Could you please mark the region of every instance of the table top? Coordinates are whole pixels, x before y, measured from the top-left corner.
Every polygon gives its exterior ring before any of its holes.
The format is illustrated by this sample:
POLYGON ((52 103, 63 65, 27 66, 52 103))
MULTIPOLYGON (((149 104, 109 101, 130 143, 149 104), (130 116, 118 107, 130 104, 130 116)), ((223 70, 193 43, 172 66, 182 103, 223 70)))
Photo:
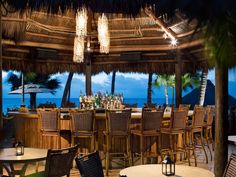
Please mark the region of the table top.
POLYGON ((1 149, 0 150, 0 162, 7 163, 11 162, 12 163, 20 163, 30 161, 36 161, 45 160, 47 156, 47 149, 29 148, 24 148, 24 155, 20 156, 16 156, 16 149, 14 148, 3 148, 1 149))
MULTIPOLYGON (((124 169, 120 171, 120 175, 125 175, 128 177, 165 177, 162 173, 162 171, 161 164, 151 164, 147 165, 141 165, 129 167, 124 169)), ((211 172, 207 170, 201 168, 188 166, 178 165, 176 165, 175 177, 214 177, 215 175, 211 172)))
POLYGON ((229 142, 236 145, 236 136, 234 135, 230 135, 232 136, 228 136, 228 142, 229 142))

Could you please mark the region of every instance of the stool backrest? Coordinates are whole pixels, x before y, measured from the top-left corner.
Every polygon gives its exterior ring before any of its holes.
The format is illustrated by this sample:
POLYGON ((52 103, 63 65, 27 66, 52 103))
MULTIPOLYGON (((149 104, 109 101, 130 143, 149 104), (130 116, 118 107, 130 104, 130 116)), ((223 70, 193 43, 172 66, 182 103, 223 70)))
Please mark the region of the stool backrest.
POLYGON ((172 112, 171 121, 170 126, 171 124, 171 128, 176 129, 184 129, 186 128, 187 118, 187 110, 183 110, 175 109, 172 112))
POLYGON ((194 113, 192 121, 192 127, 202 127, 204 125, 205 109, 204 107, 200 107, 198 106, 194 108, 194 113))
POLYGON ((75 160, 78 168, 80 172, 81 177, 104 177, 103 169, 102 166, 101 159, 100 159, 98 151, 95 152, 87 155, 86 156, 78 157, 75 160))
POLYGON ((42 131, 59 131, 60 129, 60 124, 59 122, 60 118, 60 114, 59 110, 55 109, 48 110, 42 109, 37 109, 37 111, 39 118, 39 126, 42 131))
POLYGON ((206 118, 207 124, 208 126, 212 126, 212 125, 214 118, 214 108, 211 106, 207 106, 206 111, 206 116, 207 120, 206 118))
POLYGON ((112 135, 112 133, 117 131, 126 132, 128 133, 130 129, 130 123, 131 113, 131 109, 127 110, 123 110, 115 111, 107 110, 106 114, 107 114, 107 129, 112 135))
POLYGON ((163 114, 163 110, 148 111, 144 110, 143 110, 142 114, 141 125, 141 129, 142 131, 155 130, 160 131, 162 124, 163 114))
POLYGON ((71 119, 71 131, 74 132, 85 131, 90 132, 94 131, 94 122, 95 124, 94 117, 94 112, 92 111, 72 111, 71 113, 70 111, 71 119))
POLYGON ((46 160, 45 170, 44 177, 51 177, 55 176, 56 177, 63 176, 67 175, 68 177, 70 175, 70 171, 72 167, 73 163, 73 161, 77 153, 78 149, 78 145, 76 145, 76 146, 68 148, 56 150, 48 150, 48 152, 46 160))

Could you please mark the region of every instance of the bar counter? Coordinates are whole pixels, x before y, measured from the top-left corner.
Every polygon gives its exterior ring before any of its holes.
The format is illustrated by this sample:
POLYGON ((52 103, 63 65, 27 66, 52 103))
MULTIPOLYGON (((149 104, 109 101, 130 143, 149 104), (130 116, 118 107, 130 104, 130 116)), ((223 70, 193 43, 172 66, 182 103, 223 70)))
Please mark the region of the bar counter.
MULTIPOLYGON (((22 142, 27 147, 32 147, 39 148, 41 147, 41 143, 40 132, 38 122, 38 117, 37 112, 8 112, 9 116, 13 116, 14 126, 15 124, 14 129, 16 140, 22 142)), ((69 147, 70 145, 70 119, 62 117, 67 117, 68 113, 61 113, 60 127, 61 131, 61 148, 69 147)), ((106 114, 104 113, 96 113, 95 116, 95 128, 98 133, 97 138, 97 147, 100 151, 103 147, 104 140, 103 131, 105 130, 105 126, 106 114)), ((141 116, 141 112, 137 112, 141 110, 142 109, 138 109, 131 113, 131 128, 135 128, 140 121, 141 116)), ((53 148, 54 146, 54 140, 52 139, 48 141, 48 148, 53 148)))

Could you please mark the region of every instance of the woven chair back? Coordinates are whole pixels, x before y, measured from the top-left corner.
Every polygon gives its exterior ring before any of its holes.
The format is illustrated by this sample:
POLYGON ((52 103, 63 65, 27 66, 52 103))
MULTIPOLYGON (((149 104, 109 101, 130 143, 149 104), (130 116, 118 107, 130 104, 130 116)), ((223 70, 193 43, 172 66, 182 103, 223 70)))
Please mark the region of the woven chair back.
POLYGON ((205 109, 204 107, 195 107, 194 110, 194 114, 192 122, 192 126, 193 128, 196 127, 202 127, 204 125, 205 109))
POLYGON ((185 110, 174 109, 172 112, 171 123, 171 128, 176 129, 184 129, 186 128, 187 116, 187 111, 185 110))
POLYGON ((209 106, 209 107, 206 108, 206 114, 207 118, 206 116, 207 120, 205 121, 207 121, 207 125, 209 126, 213 126, 212 125, 214 118, 214 108, 209 106))
POLYGON ((224 172, 223 177, 235 177, 236 175, 236 155, 234 154, 231 155, 226 167, 224 172))
POLYGON ((187 115, 190 108, 190 105, 188 104, 180 104, 179 107, 180 110, 186 110, 187 111, 187 115))
POLYGON ((158 110, 154 111, 143 111, 142 114, 141 127, 143 131, 155 130, 160 131, 162 124, 163 114, 163 110, 158 110))
POLYGON ((59 118, 59 114, 60 114, 58 110, 38 110, 37 109, 40 120, 40 129, 44 131, 59 131, 60 129, 59 118))
POLYGON ((101 160, 99 156, 99 155, 98 151, 95 152, 82 157, 77 157, 75 160, 78 168, 82 177, 104 177, 104 175, 101 160))
POLYGON ((69 176, 73 163, 73 161, 77 153, 78 149, 78 145, 76 145, 76 146, 64 149, 56 150, 48 150, 47 158, 46 159, 45 172, 44 177, 58 177, 67 175, 69 176))
POLYGON ((71 112, 70 115, 71 113, 72 127, 72 131, 75 132, 82 131, 86 131, 90 132, 93 131, 94 121, 94 113, 91 111, 81 111, 76 112, 71 112))
POLYGON ((108 124, 108 131, 112 134, 114 132, 120 131, 121 132, 129 132, 130 121, 131 115, 131 110, 124 110, 122 111, 109 111, 107 112, 108 124))

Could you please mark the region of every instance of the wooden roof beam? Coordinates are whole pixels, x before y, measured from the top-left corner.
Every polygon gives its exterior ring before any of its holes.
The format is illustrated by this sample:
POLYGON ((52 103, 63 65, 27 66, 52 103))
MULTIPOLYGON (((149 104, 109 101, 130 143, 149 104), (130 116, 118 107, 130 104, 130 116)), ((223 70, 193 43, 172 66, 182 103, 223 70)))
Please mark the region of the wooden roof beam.
MULTIPOLYGON (((182 49, 199 45, 203 44, 203 39, 198 39, 193 41, 184 43, 177 46, 163 45, 142 45, 118 46, 111 46, 110 48, 110 52, 120 52, 139 51, 160 51, 178 49, 176 48, 182 49)), ((2 44, 5 45, 21 46, 30 47, 36 47, 47 48, 51 49, 64 50, 73 51, 73 46, 59 44, 51 43, 43 43, 28 41, 19 42, 15 43, 14 41, 8 40, 2 40, 2 44)), ((93 49, 94 52, 99 52, 99 49, 93 49)))
POLYGON ((155 16, 151 10, 146 8, 145 11, 146 14, 155 21, 157 25, 161 27, 166 34, 173 40, 175 40, 177 37, 175 33, 169 28, 168 27, 160 18, 155 17, 155 16))

